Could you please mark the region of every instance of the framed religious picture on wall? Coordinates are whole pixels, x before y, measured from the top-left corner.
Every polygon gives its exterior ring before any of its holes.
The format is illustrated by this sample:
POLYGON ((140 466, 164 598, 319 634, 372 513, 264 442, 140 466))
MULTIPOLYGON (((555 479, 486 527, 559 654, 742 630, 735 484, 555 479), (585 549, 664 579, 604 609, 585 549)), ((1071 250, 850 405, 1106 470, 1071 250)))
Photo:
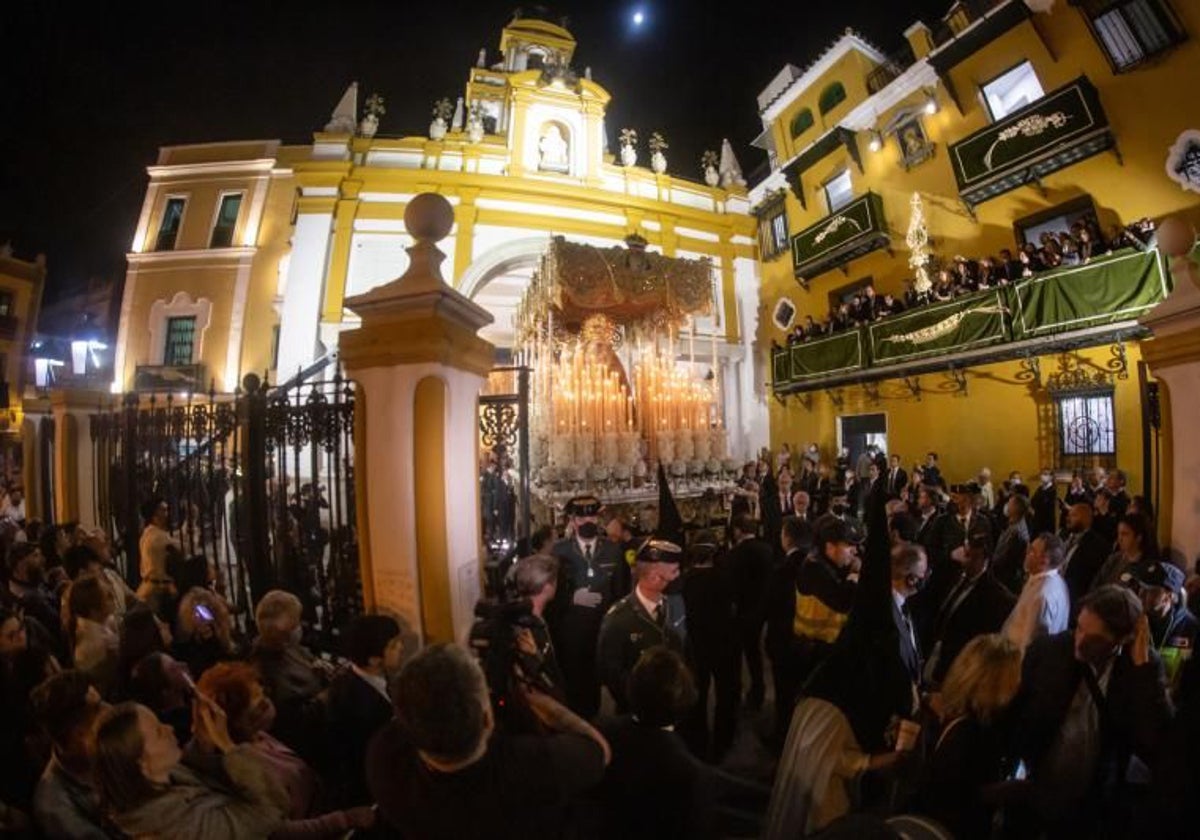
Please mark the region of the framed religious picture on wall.
POLYGON ((783 297, 778 299, 773 311, 772 320, 776 327, 782 331, 786 332, 792 327, 796 312, 796 307, 789 298, 783 297))
POLYGON ((933 157, 935 146, 928 139, 924 131, 919 115, 912 114, 898 122, 893 130, 893 133, 900 151, 902 165, 907 170, 933 157))

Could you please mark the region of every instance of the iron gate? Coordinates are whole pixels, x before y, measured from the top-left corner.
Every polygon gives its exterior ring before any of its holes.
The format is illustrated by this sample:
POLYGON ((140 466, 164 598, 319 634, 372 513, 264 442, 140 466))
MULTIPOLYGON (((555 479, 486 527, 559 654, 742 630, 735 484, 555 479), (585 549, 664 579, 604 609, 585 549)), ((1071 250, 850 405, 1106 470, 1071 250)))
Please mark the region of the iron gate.
POLYGON ((189 557, 203 557, 216 573, 216 585, 245 622, 252 618, 253 605, 268 590, 279 587, 296 593, 303 603, 305 624, 326 642, 362 605, 355 512, 353 461, 354 389, 337 371, 330 379, 292 382, 270 389, 254 374, 246 375, 242 387, 233 396, 208 395, 126 395, 121 405, 92 416, 96 517, 114 535, 117 559, 131 585, 138 581, 138 538, 142 528, 141 507, 158 496, 169 502, 172 531, 189 557))
POLYGON ((479 491, 484 543, 493 564, 509 558, 519 549, 527 552, 530 529, 529 422, 529 367, 506 367, 493 369, 479 398, 478 417, 480 440, 479 491))

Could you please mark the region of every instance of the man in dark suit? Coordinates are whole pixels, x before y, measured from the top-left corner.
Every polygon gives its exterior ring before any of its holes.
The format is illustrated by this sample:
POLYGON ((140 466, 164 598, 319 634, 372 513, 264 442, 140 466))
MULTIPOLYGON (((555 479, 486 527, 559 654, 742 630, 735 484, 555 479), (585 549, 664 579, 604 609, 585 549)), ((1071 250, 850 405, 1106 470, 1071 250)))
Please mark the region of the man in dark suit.
POLYGON ((757 537, 756 523, 750 517, 743 515, 734 519, 731 529, 734 544, 727 557, 727 564, 731 572, 734 586, 738 633, 751 681, 746 703, 751 708, 761 708, 765 693, 762 651, 762 637, 766 616, 767 578, 770 572, 772 556, 771 545, 757 537))
POLYGON ((930 485, 922 485, 918 491, 916 503, 916 542, 926 549, 927 554, 931 554, 935 546, 937 533, 937 524, 941 513, 937 504, 936 490, 930 485))
POLYGON ((1015 833, 1021 836, 1090 836, 1101 826, 1112 836, 1124 836, 1132 827, 1121 823, 1118 814, 1125 801, 1112 795, 1114 785, 1125 779, 1130 753, 1153 767, 1172 717, 1162 665, 1151 644, 1149 626, 1138 598, 1121 586, 1107 585, 1083 598, 1076 630, 1038 638, 1025 651, 1021 687, 1012 707, 1016 755, 1028 766, 1029 807, 1015 833))
POLYGON ((1054 533, 1058 507, 1058 497, 1051 471, 1047 468, 1041 471, 1039 486, 1034 492, 1030 500, 1030 504, 1033 520, 1033 533, 1037 534, 1046 533, 1054 533))
POLYGON ((1068 587, 1073 608, 1090 589, 1095 576, 1110 554, 1112 546, 1102 535, 1093 529, 1093 510, 1090 504, 1080 503, 1069 507, 1067 514, 1066 533, 1064 538, 1065 548, 1065 559, 1061 572, 1068 587))
POLYGON ((629 591, 630 570, 618 547, 606 539, 597 523, 602 503, 593 496, 580 496, 571 500, 566 508, 570 516, 571 535, 553 545, 552 553, 560 561, 559 580, 555 601, 549 616, 552 635, 565 681, 569 706, 584 718, 592 718, 600 707, 600 683, 596 668, 596 646, 602 620, 609 608, 629 591))
POLYGON ((399 672, 403 650, 401 630, 395 619, 382 615, 363 615, 355 618, 348 626, 343 637, 343 652, 350 661, 350 668, 339 672, 330 685, 328 704, 328 734, 331 740, 328 753, 336 761, 336 771, 328 780, 335 785, 339 808, 368 805, 373 802, 367 787, 365 773, 367 749, 372 736, 392 719, 393 706, 388 691, 388 679, 399 672))
POLYGON ((901 465, 901 459, 899 455, 893 453, 890 458, 890 467, 887 474, 886 484, 886 488, 889 498, 899 498, 903 490, 908 485, 908 475, 901 465))
POLYGON ((762 500, 762 518, 764 529, 764 536, 771 545, 777 544, 783 519, 793 514, 792 483, 791 469, 785 466, 780 471, 774 482, 768 482, 771 486, 764 489, 762 500))
POLYGON ((794 632, 798 571, 813 542, 813 529, 810 524, 793 517, 784 522, 780 539, 783 556, 775 558, 768 579, 766 607, 766 627, 765 650, 771 662, 775 697, 776 724, 774 738, 781 747, 791 717, 793 704, 800 687, 797 654, 794 632))
POLYGON ((957 549, 951 555, 953 560, 962 565, 962 576, 940 606, 933 626, 931 652, 924 673, 926 684, 939 686, 957 655, 976 636, 999 631, 1016 602, 1016 597, 995 578, 991 571, 989 560, 991 542, 983 535, 977 533, 970 536, 966 547, 957 549))

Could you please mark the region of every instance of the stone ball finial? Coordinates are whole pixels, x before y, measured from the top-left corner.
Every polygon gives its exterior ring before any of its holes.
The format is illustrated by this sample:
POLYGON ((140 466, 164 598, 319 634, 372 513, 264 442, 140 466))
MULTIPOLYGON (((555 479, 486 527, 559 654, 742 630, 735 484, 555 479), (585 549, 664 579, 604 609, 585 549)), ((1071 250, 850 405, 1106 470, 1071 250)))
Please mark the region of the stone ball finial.
POLYGON ((439 241, 448 235, 454 223, 454 214, 452 206, 444 196, 433 193, 421 193, 411 200, 405 209, 404 220, 407 231, 418 241, 439 241))
POLYGON ((1160 248, 1167 256, 1174 258, 1187 256, 1191 251, 1196 241, 1196 231, 1188 223, 1177 217, 1170 217, 1162 222, 1157 229, 1157 241, 1160 248))

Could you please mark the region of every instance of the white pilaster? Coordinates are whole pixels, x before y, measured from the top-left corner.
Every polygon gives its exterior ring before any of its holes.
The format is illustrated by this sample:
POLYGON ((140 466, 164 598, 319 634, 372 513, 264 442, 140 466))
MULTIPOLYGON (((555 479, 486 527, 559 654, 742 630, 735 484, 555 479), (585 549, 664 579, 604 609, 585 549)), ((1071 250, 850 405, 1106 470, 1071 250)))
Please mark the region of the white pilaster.
POLYGON ((332 228, 332 212, 301 214, 297 220, 282 307, 277 373, 280 381, 287 380, 316 358, 318 331, 324 294, 324 286, 332 228))

